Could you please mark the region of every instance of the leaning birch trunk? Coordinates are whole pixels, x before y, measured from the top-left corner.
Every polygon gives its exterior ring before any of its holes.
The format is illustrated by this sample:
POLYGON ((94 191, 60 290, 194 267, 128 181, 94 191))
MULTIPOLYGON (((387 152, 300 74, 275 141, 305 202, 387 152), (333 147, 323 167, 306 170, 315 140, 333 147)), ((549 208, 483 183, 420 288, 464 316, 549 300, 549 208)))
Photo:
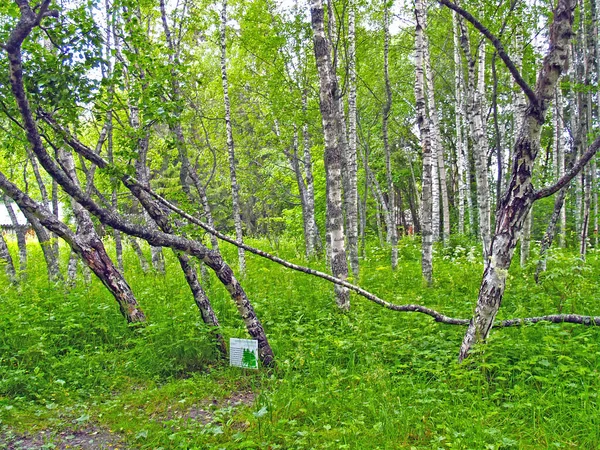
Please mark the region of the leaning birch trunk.
POLYGON ((536 196, 532 183, 532 170, 539 149, 541 129, 548 108, 554 96, 554 89, 561 74, 568 66, 569 43, 572 33, 573 13, 575 6, 575 0, 559 0, 550 29, 550 43, 548 53, 544 60, 538 76, 535 92, 529 92, 530 103, 523 118, 521 128, 514 149, 514 160, 512 172, 508 187, 501 200, 497 215, 496 228, 491 247, 490 257, 487 261, 481 284, 476 310, 464 338, 459 355, 459 360, 464 359, 474 343, 486 340, 492 327, 503 297, 508 272, 520 230, 536 196))
POLYGON ((482 115, 482 101, 484 97, 484 93, 476 90, 482 86, 477 86, 475 80, 475 68, 476 62, 471 53, 467 29, 462 20, 459 22, 461 26, 461 35, 460 42, 468 63, 467 95, 469 127, 473 141, 473 148, 475 164, 475 175, 477 187, 477 200, 479 216, 479 233, 482 241, 483 249, 483 257, 484 263, 487 263, 490 247, 490 219, 489 186, 487 172, 487 161, 488 145, 487 138, 484 131, 484 125, 482 115))
MULTIPOLYGON (((25 1, 22 6, 19 22, 4 47, 8 55, 10 66, 10 80, 13 93, 26 129, 27 138, 33 150, 46 172, 60 183, 64 190, 89 211, 95 214, 103 223, 127 233, 147 240, 151 245, 166 246, 182 251, 199 258, 209 266, 227 289, 235 303, 250 335, 258 341, 259 356, 264 365, 271 367, 274 363, 274 356, 263 328, 254 311, 245 292, 235 277, 230 267, 224 262, 219 253, 209 250, 199 242, 167 234, 144 227, 136 226, 113 212, 100 207, 87 196, 70 179, 49 155, 41 139, 24 87, 21 48, 23 42, 31 32, 39 23, 39 18, 25 1)), ((35 214, 43 224, 71 244, 75 250, 82 253, 94 250, 80 246, 76 240, 72 239, 74 235, 68 227, 21 191, 0 172, 0 187, 21 207, 35 214)), ((139 200, 143 192, 139 186, 127 183, 123 180, 126 186, 139 200)), ((50 0, 45 0, 40 9, 42 14, 49 5, 50 0)), ((107 167, 104 162, 101 167, 107 167)))
POLYGON ((458 182, 458 234, 465 234, 465 200, 467 189, 467 182, 465 179, 465 160, 466 153, 463 138, 463 126, 464 120, 463 113, 463 95, 461 87, 462 81, 462 65, 459 48, 458 24, 457 13, 453 11, 453 27, 454 49, 454 72, 455 104, 455 113, 456 151, 458 182))
POLYGON ((389 76, 389 42, 390 38, 389 27, 389 10, 388 3, 384 2, 384 24, 383 28, 384 32, 384 76, 386 96, 386 100, 384 104, 382 118, 382 133, 385 156, 386 168, 386 175, 388 199, 388 210, 390 226, 388 230, 389 241, 392 247, 391 260, 392 270, 396 270, 398 263, 398 244, 397 227, 396 210, 395 191, 392 174, 390 147, 388 135, 388 122, 392 104, 392 94, 389 76))
MULTIPOLYGON (((339 145, 340 137, 338 133, 341 129, 336 125, 339 120, 339 100, 336 96, 338 92, 336 76, 333 72, 330 54, 330 44, 325 37, 323 4, 321 0, 311 0, 311 21, 313 33, 315 58, 320 82, 320 106, 325 144, 325 162, 327 189, 327 233, 329 245, 328 251, 332 273, 335 277, 345 280, 348 274, 342 208, 342 150, 339 145)), ((349 293, 346 288, 336 285, 336 300, 338 307, 342 310, 348 310, 350 306, 349 293)))
POLYGON ((419 127, 421 140, 423 159, 422 202, 421 218, 422 234, 422 274, 427 284, 431 286, 433 278, 432 255, 432 183, 432 167, 433 163, 432 158, 429 124, 426 115, 426 107, 424 93, 424 45, 425 17, 423 0, 416 0, 415 5, 416 28, 415 33, 415 70, 416 74, 415 93, 417 116, 417 123, 419 127))
POLYGON ((19 272, 21 276, 26 276, 27 266, 26 232, 27 226, 19 224, 16 214, 10 201, 8 196, 4 195, 3 202, 6 208, 17 238, 17 243, 19 251, 19 272))
POLYGON ((434 185, 438 184, 435 180, 439 179, 439 195, 442 205, 442 221, 443 225, 442 232, 442 236, 445 244, 448 244, 450 232, 450 221, 449 204, 444 156, 444 152, 442 144, 439 119, 437 112, 435 100, 434 81, 433 73, 431 65, 428 41, 426 34, 424 32, 424 54, 427 89, 428 93, 427 97, 428 101, 429 116, 431 121, 431 141, 434 157, 433 164, 437 169, 438 178, 434 178, 434 185))
POLYGON ((357 153, 357 132, 356 125, 357 117, 356 104, 357 86, 355 36, 355 6, 352 0, 348 7, 348 46, 349 44, 348 55, 348 140, 346 160, 348 181, 348 189, 344 196, 346 204, 346 208, 348 228, 347 236, 350 267, 355 278, 357 279, 359 275, 358 240, 358 225, 359 221, 358 206, 357 153))
MULTIPOLYGON (((96 231, 88 211, 72 198, 71 204, 77 223, 77 230, 75 234, 75 238, 79 247, 89 250, 79 252, 72 246, 73 251, 77 252, 83 261, 98 277, 109 290, 117 301, 121 313, 126 319, 128 323, 142 323, 146 321, 145 315, 140 308, 133 292, 124 277, 114 265, 96 231)), ((59 157, 61 162, 73 184, 79 185, 71 152, 60 150, 59 157)))
POLYGON ((7 244, 5 240, 3 231, 0 228, 0 260, 4 262, 5 267, 5 271, 10 282, 14 284, 18 280, 12 257, 9 251, 7 244))
MULTIPOLYGON (((236 240, 241 243, 243 242, 243 235, 239 195, 239 186, 237 181, 235 151, 231 119, 229 92, 229 86, 227 74, 226 43, 227 0, 223 0, 222 6, 220 30, 221 69, 225 115, 227 141, 231 187, 233 216, 236 236, 236 240)), ((238 247, 239 270, 242 275, 246 270, 245 253, 243 248, 238 247)))

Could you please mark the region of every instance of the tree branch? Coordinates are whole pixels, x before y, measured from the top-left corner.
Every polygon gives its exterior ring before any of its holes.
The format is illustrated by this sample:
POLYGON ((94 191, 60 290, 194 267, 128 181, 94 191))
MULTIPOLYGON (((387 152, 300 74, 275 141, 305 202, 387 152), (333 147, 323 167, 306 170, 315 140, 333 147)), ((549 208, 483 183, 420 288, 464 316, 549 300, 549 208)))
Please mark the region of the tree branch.
POLYGON ((449 0, 438 0, 438 2, 453 10, 463 17, 468 21, 490 41, 495 48, 498 54, 512 75, 516 83, 520 86, 532 105, 534 105, 537 109, 539 101, 533 90, 523 78, 514 63, 508 55, 499 39, 494 35, 470 13, 449 0))
POLYGON ((583 168, 597 152, 600 148, 600 137, 598 137, 588 148, 575 165, 557 181, 554 185, 541 189, 534 193, 533 200, 535 201, 549 196, 555 193, 568 184, 583 168))

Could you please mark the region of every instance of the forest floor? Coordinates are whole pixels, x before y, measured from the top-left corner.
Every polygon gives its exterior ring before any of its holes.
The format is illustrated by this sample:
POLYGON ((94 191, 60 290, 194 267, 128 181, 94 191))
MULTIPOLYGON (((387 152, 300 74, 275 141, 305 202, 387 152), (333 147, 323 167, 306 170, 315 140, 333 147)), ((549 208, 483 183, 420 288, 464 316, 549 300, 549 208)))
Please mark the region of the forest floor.
MULTIPOLYGON (((174 259, 167 253, 167 275, 143 274, 133 252, 126 252, 126 275, 149 319, 149 326, 130 329, 119 314, 115 302, 100 283, 80 283, 73 289, 47 283, 40 253, 32 244, 27 279, 17 288, 0 279, 0 449, 178 449, 340 449, 413 449, 597 448, 600 441, 600 330, 596 327, 541 323, 526 327, 494 330, 487 345, 475 348, 467 362, 457 364, 457 353, 465 328, 435 323, 429 316, 389 311, 353 295, 351 312, 342 315, 335 309, 331 284, 249 255, 247 276, 241 280, 266 330, 277 359, 276 369, 245 370, 231 367, 217 356, 210 333, 203 325, 174 259)), ((454 240, 448 248, 436 248, 434 286, 428 289, 421 284, 419 241, 405 238, 400 244, 400 268, 391 272, 388 251, 370 246, 362 262, 359 285, 394 303, 420 303, 454 317, 471 317, 482 271, 478 249, 465 240, 454 240)), ((565 312, 596 315, 600 314, 600 284, 596 283, 600 260, 592 249, 585 263, 568 251, 551 251, 547 272, 537 286, 533 281, 535 254, 527 268, 512 267, 499 319, 565 312)), ((226 337, 248 337, 227 293, 213 276, 204 282, 226 337)), ((307 265, 300 252, 289 243, 277 250, 282 257, 307 265)), ((235 262, 235 249, 224 247, 227 260, 235 262)), ((254 244, 267 249, 267 241, 254 244)), ((310 265, 323 270, 321 262, 310 265)))

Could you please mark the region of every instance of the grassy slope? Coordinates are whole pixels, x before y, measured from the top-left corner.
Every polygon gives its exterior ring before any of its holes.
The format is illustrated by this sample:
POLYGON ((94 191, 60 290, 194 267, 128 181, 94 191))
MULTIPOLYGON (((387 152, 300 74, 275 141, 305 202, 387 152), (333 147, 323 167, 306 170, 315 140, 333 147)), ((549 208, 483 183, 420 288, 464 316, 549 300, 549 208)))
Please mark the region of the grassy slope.
MULTIPOLYGON (((127 448, 383 448, 595 448, 600 440, 600 416, 597 400, 600 383, 600 330, 579 326, 542 324, 494 331, 487 347, 477 349, 467 363, 460 366, 455 361, 464 329, 438 324, 423 315, 390 312, 355 296, 350 314, 342 315, 335 311, 331 286, 324 281, 287 270, 256 257, 249 257, 247 278, 243 283, 268 333, 279 364, 277 371, 241 372, 218 360, 172 255, 168 255, 168 276, 143 275, 133 253, 126 254, 127 276, 152 324, 144 329, 129 329, 119 314, 114 300, 97 281, 71 290, 47 284, 40 252, 32 245, 29 281, 19 289, 8 286, 2 274, 0 293, 0 427, 15 432, 38 430, 83 429, 91 424, 120 433, 127 448), (252 404, 233 406, 227 401, 251 389, 256 394, 252 404), (190 411, 205 410, 210 423, 190 419, 190 411)), ((435 267, 436 283, 433 289, 424 289, 420 282, 418 242, 404 239, 400 247, 401 267, 391 274, 386 253, 373 247, 363 264, 360 285, 393 302, 419 302, 459 317, 468 317, 474 305, 481 269, 475 250, 457 244, 450 250, 438 250, 435 267)), ((532 284, 531 269, 512 268, 501 318, 558 312, 600 313, 596 255, 591 253, 586 267, 567 254, 554 253, 549 272, 540 287, 532 284)), ((227 337, 245 337, 244 329, 228 296, 213 276, 207 288, 227 337)), ((302 261, 292 248, 280 250, 282 256, 302 261)), ((226 248, 230 260, 235 262, 234 249, 226 248)))

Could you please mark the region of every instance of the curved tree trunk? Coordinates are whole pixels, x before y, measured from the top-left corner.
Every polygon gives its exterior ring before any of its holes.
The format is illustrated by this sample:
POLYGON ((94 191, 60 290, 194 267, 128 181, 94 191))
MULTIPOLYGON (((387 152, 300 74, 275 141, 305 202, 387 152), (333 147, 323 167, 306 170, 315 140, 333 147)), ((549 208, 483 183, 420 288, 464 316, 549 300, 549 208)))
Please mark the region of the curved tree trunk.
POLYGON ((550 46, 539 73, 535 93, 536 104, 530 104, 523 118, 521 127, 514 150, 514 163, 510 181, 497 213, 496 229, 492 242, 490 256, 486 264, 474 316, 465 335, 459 355, 460 360, 464 359, 475 342, 484 341, 488 336, 500 306, 504 293, 508 272, 519 234, 536 195, 531 180, 532 170, 539 149, 541 129, 548 108, 554 96, 555 87, 561 74, 566 68, 568 61, 569 41, 572 34, 573 12, 576 0, 559 0, 550 29, 550 46))
MULTIPOLYGON (((114 296, 119 306, 121 313, 129 323, 138 323, 146 321, 145 315, 139 306, 133 292, 121 273, 114 265, 96 231, 88 211, 73 199, 71 203, 77 223, 77 231, 71 242, 67 241, 75 252, 81 257, 83 261, 98 277, 114 296)), ((73 158, 71 153, 67 151, 61 151, 59 156, 63 166, 74 185, 78 185, 73 158)))

